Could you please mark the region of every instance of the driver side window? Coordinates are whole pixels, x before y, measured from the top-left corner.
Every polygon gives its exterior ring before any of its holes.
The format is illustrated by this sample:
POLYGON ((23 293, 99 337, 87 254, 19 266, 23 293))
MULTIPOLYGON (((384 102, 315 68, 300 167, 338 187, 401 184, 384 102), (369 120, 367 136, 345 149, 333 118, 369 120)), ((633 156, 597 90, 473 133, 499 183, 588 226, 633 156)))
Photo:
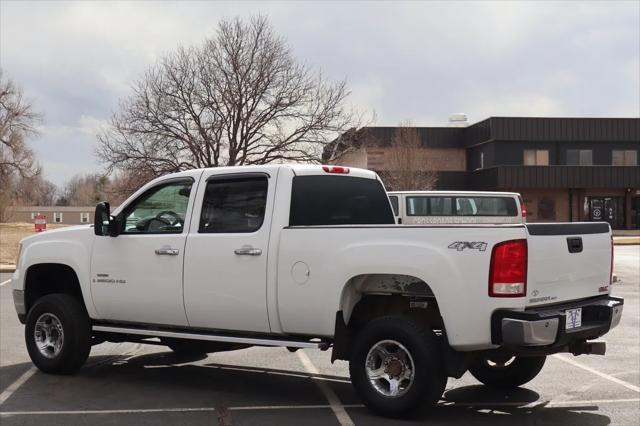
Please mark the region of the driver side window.
POLYGON ((122 233, 127 234, 147 234, 182 233, 184 226, 184 222, 192 185, 192 181, 176 181, 154 187, 146 192, 125 209, 122 233))

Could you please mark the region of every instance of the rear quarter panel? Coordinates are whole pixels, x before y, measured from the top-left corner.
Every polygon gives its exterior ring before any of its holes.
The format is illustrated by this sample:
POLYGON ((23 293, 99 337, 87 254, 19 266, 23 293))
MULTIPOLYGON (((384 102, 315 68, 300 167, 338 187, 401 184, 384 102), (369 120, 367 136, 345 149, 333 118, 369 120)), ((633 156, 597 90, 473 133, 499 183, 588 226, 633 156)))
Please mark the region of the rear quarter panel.
POLYGON ((413 276, 426 282, 432 289, 444 320, 449 341, 454 348, 470 350, 491 347, 490 326, 490 314, 497 308, 523 309, 526 298, 492 299, 488 298, 488 274, 492 246, 496 243, 512 239, 525 238, 524 226, 425 226, 387 226, 365 226, 284 228, 281 232, 277 268, 277 298, 279 325, 283 332, 308 335, 333 336, 336 311, 340 310, 343 289, 351 278, 363 274, 400 274, 413 276), (448 248, 453 242, 487 242, 486 250, 448 248), (294 264, 301 262, 308 268, 309 274, 305 282, 294 278, 294 264))

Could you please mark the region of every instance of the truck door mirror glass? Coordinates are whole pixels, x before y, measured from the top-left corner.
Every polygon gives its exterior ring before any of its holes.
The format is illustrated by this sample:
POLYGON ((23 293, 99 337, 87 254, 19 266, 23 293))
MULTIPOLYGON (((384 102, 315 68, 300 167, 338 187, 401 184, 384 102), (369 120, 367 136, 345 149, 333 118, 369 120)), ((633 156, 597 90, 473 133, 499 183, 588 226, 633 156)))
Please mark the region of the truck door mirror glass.
POLYGON ((96 205, 94 219, 94 231, 95 235, 102 236, 117 236, 116 222, 110 214, 110 206, 108 202, 102 202, 96 205))

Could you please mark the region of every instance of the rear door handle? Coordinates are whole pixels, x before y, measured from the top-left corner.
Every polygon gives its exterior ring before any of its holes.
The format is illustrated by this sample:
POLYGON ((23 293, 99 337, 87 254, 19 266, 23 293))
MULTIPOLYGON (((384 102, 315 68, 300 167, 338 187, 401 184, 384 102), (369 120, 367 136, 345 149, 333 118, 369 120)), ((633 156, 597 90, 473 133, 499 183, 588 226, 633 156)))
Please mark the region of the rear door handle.
POLYGON ((172 248, 169 246, 164 246, 160 248, 155 250, 155 254, 158 255, 169 255, 174 256, 179 254, 179 249, 172 248))
POLYGON ((262 252, 262 250, 258 248, 254 248, 250 246, 244 246, 242 247, 233 251, 237 255, 260 256, 262 252))

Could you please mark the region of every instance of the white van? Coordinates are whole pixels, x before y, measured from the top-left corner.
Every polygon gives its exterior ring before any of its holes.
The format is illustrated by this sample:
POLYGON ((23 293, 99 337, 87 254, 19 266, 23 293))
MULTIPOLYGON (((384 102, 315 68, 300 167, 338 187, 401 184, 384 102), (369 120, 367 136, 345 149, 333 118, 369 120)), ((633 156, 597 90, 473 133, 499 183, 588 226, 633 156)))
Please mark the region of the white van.
POLYGON ((477 224, 520 224, 526 221, 526 210, 519 193, 505 192, 465 191, 394 191, 388 193, 398 224, 462 224, 466 223, 477 224))

